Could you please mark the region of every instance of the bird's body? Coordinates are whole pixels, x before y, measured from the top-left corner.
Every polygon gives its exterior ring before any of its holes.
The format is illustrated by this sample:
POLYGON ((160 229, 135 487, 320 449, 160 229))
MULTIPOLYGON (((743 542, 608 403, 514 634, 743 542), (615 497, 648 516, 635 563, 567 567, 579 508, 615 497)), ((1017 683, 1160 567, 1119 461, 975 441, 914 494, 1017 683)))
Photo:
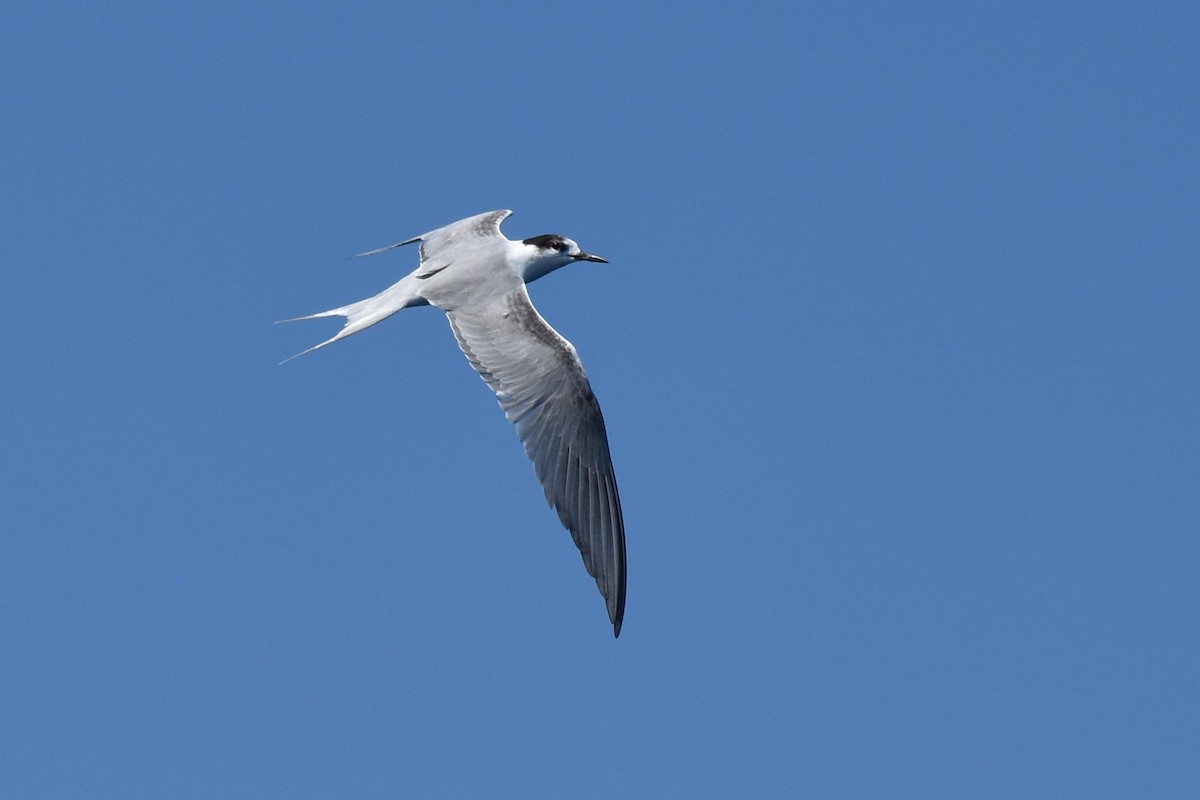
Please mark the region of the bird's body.
POLYGON ((339 333, 305 352, 315 350, 380 322, 403 308, 430 304, 445 311, 464 354, 495 393, 508 419, 515 425, 549 501, 579 547, 586 566, 604 596, 615 635, 619 635, 623 618, 626 588, 626 559, 623 519, 602 414, 575 348, 544 321, 531 303, 525 284, 575 261, 605 261, 582 251, 572 240, 552 234, 514 242, 501 235, 500 224, 512 212, 501 210, 470 217, 409 240, 360 255, 371 255, 420 241, 420 265, 413 272, 373 298, 297 319, 343 316, 347 322, 339 333))

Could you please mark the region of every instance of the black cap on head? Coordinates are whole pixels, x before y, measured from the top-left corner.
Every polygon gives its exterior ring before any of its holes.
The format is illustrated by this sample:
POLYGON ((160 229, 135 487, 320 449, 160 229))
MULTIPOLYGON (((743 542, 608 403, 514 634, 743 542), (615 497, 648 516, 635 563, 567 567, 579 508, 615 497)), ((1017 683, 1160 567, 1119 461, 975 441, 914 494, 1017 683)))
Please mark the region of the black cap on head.
POLYGON ((584 260, 604 263, 608 263, 605 259, 582 251, 572 242, 559 234, 546 234, 522 240, 522 243, 545 250, 554 251, 564 254, 575 260, 584 260), (578 252, 570 254, 573 245, 578 252))
POLYGON ((565 238, 557 234, 545 234, 523 240, 524 244, 531 245, 539 248, 546 249, 562 250, 568 247, 565 238))

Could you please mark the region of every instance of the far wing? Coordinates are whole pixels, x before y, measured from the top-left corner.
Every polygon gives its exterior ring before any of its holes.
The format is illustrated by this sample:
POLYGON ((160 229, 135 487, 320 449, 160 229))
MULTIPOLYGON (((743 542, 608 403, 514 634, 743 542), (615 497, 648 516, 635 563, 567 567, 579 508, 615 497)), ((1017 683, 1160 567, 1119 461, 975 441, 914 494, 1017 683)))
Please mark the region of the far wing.
POLYGON ((619 635, 623 618, 626 589, 626 554, 622 512, 601 411, 574 347, 548 325, 533 307, 523 284, 517 290, 485 307, 447 312, 452 328, 466 357, 494 391, 508 419, 514 424, 548 499, 580 550, 588 573, 593 576, 605 600, 615 635, 619 635))
POLYGON ((512 210, 498 210, 469 217, 435 230, 401 242, 359 254, 355 257, 375 255, 410 243, 420 242, 421 273, 431 274, 449 265, 440 258, 452 245, 461 259, 476 245, 493 246, 504 239, 499 226, 511 214, 512 210))

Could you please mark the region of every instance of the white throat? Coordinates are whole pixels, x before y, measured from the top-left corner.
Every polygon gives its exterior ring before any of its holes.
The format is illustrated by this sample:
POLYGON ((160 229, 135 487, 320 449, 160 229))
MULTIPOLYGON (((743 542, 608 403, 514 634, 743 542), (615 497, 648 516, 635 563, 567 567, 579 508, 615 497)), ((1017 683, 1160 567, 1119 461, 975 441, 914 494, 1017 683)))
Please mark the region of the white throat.
POLYGON ((520 241, 510 241, 508 259, 509 263, 522 277, 525 282, 529 283, 542 277, 572 262, 572 258, 567 255, 550 255, 544 250, 520 241))

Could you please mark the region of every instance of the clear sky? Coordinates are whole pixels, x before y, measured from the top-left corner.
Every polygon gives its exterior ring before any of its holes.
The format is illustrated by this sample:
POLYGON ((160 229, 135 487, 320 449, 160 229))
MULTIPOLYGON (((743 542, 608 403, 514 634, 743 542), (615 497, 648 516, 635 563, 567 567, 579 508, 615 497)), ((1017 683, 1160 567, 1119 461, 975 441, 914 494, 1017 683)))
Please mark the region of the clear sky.
POLYGON ((16 798, 636 797, 1193 798, 1200 796, 1200 117, 1196 3, 624 3, 564 4, 9 3, 0 8, 0 411, 0 796, 16 798), (533 286, 534 304, 579 349, 605 413, 626 516, 630 574, 625 630, 614 641, 601 599, 490 393, 460 354, 441 312, 421 308, 283 367, 278 362, 334 333, 338 322, 272 323, 372 295, 415 267, 414 248, 349 262, 344 258, 497 207, 514 209, 509 237, 561 232, 612 263, 574 265, 533 286))

